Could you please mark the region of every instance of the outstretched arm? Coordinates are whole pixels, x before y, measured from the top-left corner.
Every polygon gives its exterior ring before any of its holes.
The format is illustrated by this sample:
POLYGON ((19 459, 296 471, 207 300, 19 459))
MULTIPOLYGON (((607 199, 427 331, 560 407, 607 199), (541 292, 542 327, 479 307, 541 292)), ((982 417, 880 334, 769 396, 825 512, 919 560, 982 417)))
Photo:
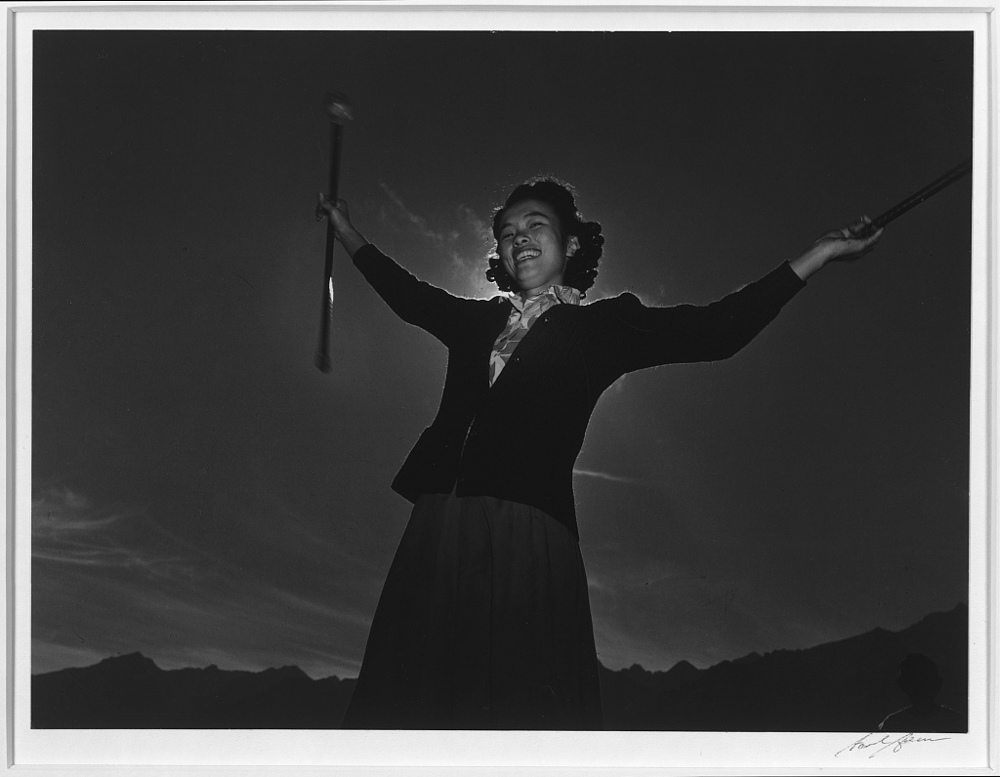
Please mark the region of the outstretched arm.
POLYGON ((872 250, 882 234, 881 229, 868 238, 862 233, 869 221, 863 218, 859 223, 825 234, 800 256, 781 265, 766 276, 715 302, 704 306, 682 305, 665 308, 645 307, 633 296, 620 310, 614 345, 623 370, 628 371, 669 363, 719 360, 728 358, 744 347, 777 316, 782 306, 804 286, 804 281, 830 262, 855 260, 872 250))
POLYGON ((423 329, 449 345, 456 334, 464 332, 468 324, 468 318, 477 302, 454 296, 442 289, 420 280, 372 245, 351 223, 346 201, 339 199, 334 204, 320 194, 319 205, 331 220, 335 234, 367 281, 397 315, 405 321, 423 329))

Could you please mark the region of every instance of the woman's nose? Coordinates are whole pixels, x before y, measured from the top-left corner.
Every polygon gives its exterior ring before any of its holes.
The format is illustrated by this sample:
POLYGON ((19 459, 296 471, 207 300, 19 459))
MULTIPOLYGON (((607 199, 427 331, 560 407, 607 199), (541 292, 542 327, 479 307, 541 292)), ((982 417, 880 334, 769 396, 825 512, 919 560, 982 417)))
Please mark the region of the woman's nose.
POLYGON ((523 244, 527 241, 527 236, 519 233, 519 234, 515 235, 514 242, 515 246, 523 244))

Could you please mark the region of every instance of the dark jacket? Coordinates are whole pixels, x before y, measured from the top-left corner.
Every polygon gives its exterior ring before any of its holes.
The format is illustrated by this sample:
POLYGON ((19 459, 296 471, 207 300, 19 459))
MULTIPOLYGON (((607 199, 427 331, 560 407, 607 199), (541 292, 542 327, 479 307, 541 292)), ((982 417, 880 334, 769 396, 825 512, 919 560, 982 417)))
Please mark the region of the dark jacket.
POLYGON ((535 506, 562 522, 577 534, 572 472, 592 412, 602 392, 625 373, 662 364, 724 359, 740 350, 764 328, 804 283, 786 263, 757 281, 708 306, 646 307, 630 292, 582 306, 554 305, 534 323, 491 388, 487 368, 494 343, 507 321, 512 305, 507 299, 477 300, 459 298, 416 278, 370 244, 357 251, 353 261, 376 291, 403 320, 427 330, 449 350, 444 392, 436 418, 422 434, 391 486, 411 502, 423 493, 489 496, 535 506))

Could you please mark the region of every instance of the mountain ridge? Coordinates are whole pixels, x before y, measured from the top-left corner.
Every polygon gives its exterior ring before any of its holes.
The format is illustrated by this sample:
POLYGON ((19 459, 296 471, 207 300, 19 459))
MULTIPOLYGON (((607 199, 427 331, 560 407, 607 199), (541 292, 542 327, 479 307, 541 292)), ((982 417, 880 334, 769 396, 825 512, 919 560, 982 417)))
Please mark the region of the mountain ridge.
MULTIPOLYGON (((897 663, 909 653, 922 653, 935 661, 945 682, 940 701, 955 709, 967 709, 968 683, 967 641, 968 607, 961 603, 950 611, 933 613, 896 633, 877 627, 861 634, 808 648, 751 653, 701 669, 682 659, 665 671, 649 671, 637 664, 616 671, 599 666, 606 728, 614 730, 853 731, 874 730, 886 715, 908 704, 895 685, 897 663)), ((32 676, 32 728, 221 728, 324 729, 339 727, 356 679, 331 676, 316 681, 295 665, 253 672, 209 667, 163 670, 139 651, 104 659, 91 666, 64 669, 32 676)))

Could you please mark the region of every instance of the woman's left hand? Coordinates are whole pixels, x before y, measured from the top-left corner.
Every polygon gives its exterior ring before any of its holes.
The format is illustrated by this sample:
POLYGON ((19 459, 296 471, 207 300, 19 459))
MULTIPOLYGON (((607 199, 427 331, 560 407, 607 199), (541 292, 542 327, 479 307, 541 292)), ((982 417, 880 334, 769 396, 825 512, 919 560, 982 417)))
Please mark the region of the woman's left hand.
POLYGON ((818 248, 825 262, 830 261, 851 261, 859 259, 874 249, 884 230, 880 229, 868 235, 867 230, 872 220, 866 216, 862 216, 860 221, 837 230, 826 233, 815 242, 814 246, 818 248))
POLYGON ((867 230, 872 221, 869 217, 862 216, 861 220, 853 224, 827 233, 814 242, 813 246, 800 256, 789 263, 794 271, 804 280, 832 261, 855 261, 873 250, 882 236, 883 229, 879 229, 868 236, 867 230))

